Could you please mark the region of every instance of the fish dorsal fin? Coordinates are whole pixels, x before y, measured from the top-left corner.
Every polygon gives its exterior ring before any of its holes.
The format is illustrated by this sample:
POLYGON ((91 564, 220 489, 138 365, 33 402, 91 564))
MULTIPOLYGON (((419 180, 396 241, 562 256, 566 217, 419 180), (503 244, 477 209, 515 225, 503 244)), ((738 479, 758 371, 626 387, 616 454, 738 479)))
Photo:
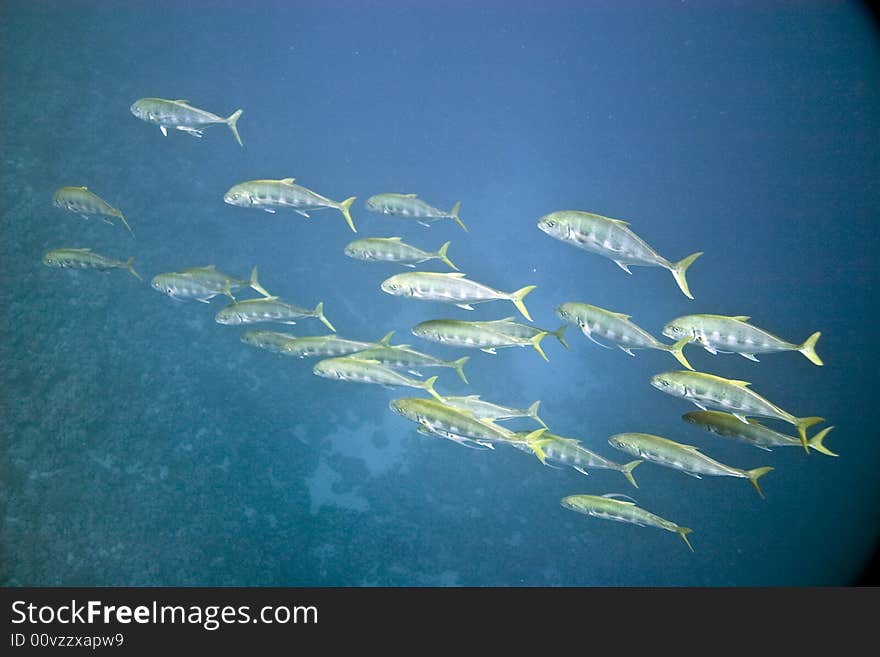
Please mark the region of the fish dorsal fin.
POLYGON ((751 383, 746 381, 740 380, 728 380, 728 382, 739 387, 745 388, 751 385, 751 383))
POLYGON ((631 318, 631 316, 623 313, 612 312, 613 315, 621 319, 627 320, 631 318))
POLYGON ((607 218, 610 219, 608 220, 622 227, 628 226, 629 222, 623 220, 607 218))
POLYGON ((746 322, 750 320, 750 316, 733 316, 732 319, 744 322, 746 322))
POLYGON ((411 346, 408 344, 399 344, 397 345, 388 345, 390 348, 395 349, 407 349, 411 346))
POLYGON ((88 187, 86 186, 80 186, 78 189, 85 191, 88 191, 88 187))
POLYGON ((477 394, 471 394, 473 395, 468 395, 462 398, 464 399, 475 400, 479 400, 481 395, 477 394))
POLYGON ((396 237, 391 237, 385 238, 386 240, 391 241, 399 242, 402 241, 402 238, 398 236, 394 236, 396 237))
POLYGON ((417 198, 417 194, 413 193, 408 193, 406 194, 398 194, 398 196, 405 198, 417 198))
POLYGON ((215 271, 216 269, 216 265, 214 264, 210 264, 210 265, 205 266, 202 268, 206 270, 215 271))
POLYGON ((482 323, 490 324, 503 323, 507 323, 515 321, 516 318, 513 316, 510 316, 496 320, 493 320, 484 322, 482 323))
POLYGON ((449 272, 447 273, 436 273, 436 275, 451 278, 456 278, 456 279, 465 277, 466 274, 461 272, 449 272))
POLYGON ((91 252, 91 248, 67 248, 66 251, 83 253, 90 252, 91 252))
POLYGON ((272 296, 265 296, 261 298, 255 299, 251 299, 254 301, 258 301, 265 302, 274 301, 279 299, 279 297, 274 295, 270 295, 272 296))
POLYGON ((189 100, 187 99, 176 99, 172 102, 181 103, 189 103, 189 100))
POLYGON ((699 447, 692 445, 679 443, 679 446, 689 451, 696 452, 700 452, 700 451, 699 447))
POLYGON ((389 332, 379 341, 379 344, 389 346, 392 338, 395 332, 393 330, 389 332))
POLYGON ((371 358, 358 358, 353 355, 351 356, 341 357, 340 359, 344 358, 356 361, 362 363, 372 364, 379 365, 383 364, 379 361, 371 358))
POLYGON ((624 494, 612 493, 608 493, 601 496, 601 497, 614 500, 624 504, 635 506, 638 503, 633 498, 629 496, 624 494))
POLYGON ((296 178, 286 178, 279 181, 283 184, 290 185, 294 183, 295 179, 296 178))

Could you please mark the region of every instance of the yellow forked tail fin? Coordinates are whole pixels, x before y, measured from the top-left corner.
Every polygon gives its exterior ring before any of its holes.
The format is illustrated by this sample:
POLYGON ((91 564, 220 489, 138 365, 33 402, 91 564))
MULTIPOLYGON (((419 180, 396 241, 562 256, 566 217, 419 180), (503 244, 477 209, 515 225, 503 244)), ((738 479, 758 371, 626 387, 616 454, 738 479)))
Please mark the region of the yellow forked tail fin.
POLYGON ((690 550, 694 553, 694 549, 686 535, 693 532, 693 530, 689 528, 683 527, 679 527, 675 530, 681 537, 687 545, 690 550))
POLYGON ((230 128, 237 142, 243 147, 243 143, 237 129, 237 122, 243 112, 243 109, 238 109, 226 119, 226 123, 230 128))
POLYGON ((545 331, 536 335, 529 340, 529 342, 533 347, 545 361, 549 362, 549 360, 540 344, 544 337, 550 334, 545 331))
POLYGON ((805 342, 799 347, 798 351, 801 353, 813 363, 818 366, 822 366, 823 362, 815 351, 815 345, 821 335, 821 332, 816 332, 809 336, 805 342))
POLYGON ((564 337, 564 333, 569 325, 568 323, 564 323, 559 329, 552 333, 557 339, 566 349, 570 349, 570 348, 564 337))
POLYGON ((456 360, 451 363, 454 368, 459 376, 465 384, 469 383, 464 373, 463 366, 468 362, 470 358, 469 356, 466 356, 456 360))
POLYGON ((806 430, 813 425, 823 422, 825 418, 817 417, 807 417, 805 418, 795 418, 795 425, 805 451, 809 454, 809 450, 808 441, 806 437, 806 430))
POLYGON ((323 302, 319 302, 314 310, 314 315, 332 331, 336 332, 335 328, 325 316, 323 312, 323 302))
POLYGON ((143 280, 141 276, 136 272, 133 265, 134 261, 134 256, 129 257, 125 264, 127 270, 134 276, 141 281, 143 280))
POLYGON ((621 467, 621 471, 628 480, 634 487, 638 488, 638 485, 632 474, 632 470, 640 464, 643 463, 643 460, 635 460, 626 464, 621 467))
POLYGON ((258 269, 256 265, 252 269, 250 276, 249 283, 249 287, 266 297, 273 296, 259 283, 258 276, 258 269))
POLYGON ((685 367, 689 370, 694 371, 694 369, 687 360, 683 353, 683 349, 685 345, 689 344, 690 340, 689 338, 683 338, 672 345, 668 345, 666 349, 685 367))
POLYGON ((524 297, 534 290, 537 286, 531 285, 522 288, 514 292, 510 295, 510 299, 522 315, 529 321, 533 321, 526 308, 523 302, 524 297))
POLYGON ((686 271, 695 260, 703 254, 703 252, 698 252, 688 256, 680 261, 673 264, 671 270, 670 270, 682 292, 690 299, 694 298, 691 293, 685 276, 686 271))
POLYGON ((528 417, 534 420, 540 424, 545 428, 548 428, 545 422, 538 416, 538 412, 540 404, 540 400, 536 401, 527 409, 528 413, 528 417))
POLYGON ((436 392, 434 388, 434 384, 438 378, 436 375, 429 378, 423 382, 424 389, 436 399, 442 403, 445 403, 445 399, 436 392))
POLYGON ((459 268, 447 257, 447 251, 449 246, 452 243, 448 241, 442 245, 437 253, 437 257, 448 266, 454 270, 459 272, 459 268))
POLYGON ((338 208, 342 213, 349 226, 353 232, 358 233, 354 225, 352 218, 350 214, 350 207, 357 197, 350 197, 340 203, 338 208))
POLYGON ((835 426, 829 426, 818 433, 808 441, 808 446, 816 451, 831 456, 836 457, 840 456, 832 451, 823 445, 823 441, 826 436, 835 426))
POLYGON ((758 483, 758 479, 762 476, 773 470, 775 468, 767 466, 768 467, 762 467, 747 471, 748 478, 762 499, 766 498, 765 497, 758 483))
POLYGON ((466 233, 468 230, 466 226, 459 217, 459 211, 461 206, 461 202, 459 201, 454 204, 454 205, 450 212, 450 215, 466 233))
POLYGON ((524 439, 525 443, 531 448, 536 457, 540 460, 542 464, 546 465, 546 454, 543 449, 544 446, 552 442, 550 439, 542 438, 543 434, 548 430, 545 427, 528 433, 524 439))

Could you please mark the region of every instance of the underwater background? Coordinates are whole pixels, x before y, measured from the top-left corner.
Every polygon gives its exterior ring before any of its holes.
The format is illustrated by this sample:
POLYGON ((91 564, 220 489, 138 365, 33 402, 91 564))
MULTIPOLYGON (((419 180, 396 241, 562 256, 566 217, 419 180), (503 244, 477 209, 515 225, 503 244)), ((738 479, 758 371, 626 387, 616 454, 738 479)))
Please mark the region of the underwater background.
MULTIPOLYGON (((871 13, 859 3, 521 2, 7 2, 0 3, 0 263, 0 428, 0 582, 4 585, 595 586, 843 585, 858 581, 880 537, 878 370, 878 211, 880 200, 880 39, 871 13), (214 323, 226 300, 178 303, 125 273, 50 269, 40 262, 46 250, 84 246, 134 264, 143 277, 209 264, 242 278, 257 264, 264 287, 309 309, 319 301, 342 337, 372 341, 395 329, 395 341, 450 359, 469 355, 467 387, 450 369, 436 370, 440 394, 471 394, 519 408, 541 399, 541 416, 554 431, 620 463, 631 459, 606 443, 612 433, 643 430, 693 445, 726 464, 776 469, 761 480, 765 501, 740 478, 695 478, 646 462, 635 471, 638 490, 614 471, 554 470, 514 448, 480 452, 421 435, 387 403, 420 392, 321 379, 310 372, 316 361, 284 357, 240 343, 244 328, 214 323), (820 415, 835 427, 825 442, 840 458, 785 447, 768 452, 712 435, 680 419, 696 407, 651 388, 651 375, 680 366, 660 351, 601 350, 571 326, 568 352, 551 337, 544 342, 549 364, 527 347, 493 355, 432 344, 410 334, 413 325, 432 318, 495 319, 517 313, 508 301, 480 304, 475 311, 384 295, 379 282, 404 268, 347 259, 342 250, 353 238, 396 235, 431 252, 450 239, 449 257, 471 278, 505 291, 538 285, 525 301, 538 327, 557 329, 556 305, 575 300, 625 313, 658 338, 665 321, 688 312, 751 316, 754 324, 798 343, 819 329, 821 368, 794 352, 763 355, 760 363, 685 347, 695 369, 751 382, 756 391, 798 416, 820 415), (687 274, 695 301, 683 296, 666 270, 640 267, 629 277, 610 261, 554 240, 535 227, 540 216, 566 208, 621 218, 670 261, 704 250, 687 274), (354 195, 355 237, 337 211, 268 214, 223 204, 224 191, 244 179, 288 177, 336 201, 354 195), (184 100, 225 117, 240 107, 241 148, 223 124, 207 128, 203 140, 143 123, 128 111, 132 102, 147 95, 184 100), (559 506, 560 498, 575 493, 632 495, 640 506, 692 529, 693 554, 675 534, 578 515, 559 506), (443 210, 460 201, 467 234, 449 220, 428 227, 366 211, 365 199, 379 192, 414 193, 443 210), (135 234, 52 207, 52 193, 64 185, 85 185, 123 211, 135 234)), ((326 333, 308 318, 295 326, 255 325, 305 336, 326 333)), ((436 260, 419 269, 445 271, 436 260)))

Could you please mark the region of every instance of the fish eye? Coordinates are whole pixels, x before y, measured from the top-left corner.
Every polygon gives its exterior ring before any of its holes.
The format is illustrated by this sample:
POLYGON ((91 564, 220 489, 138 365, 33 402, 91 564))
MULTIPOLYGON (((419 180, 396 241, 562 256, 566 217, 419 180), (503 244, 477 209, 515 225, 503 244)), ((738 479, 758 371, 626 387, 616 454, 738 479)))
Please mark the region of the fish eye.
POLYGON ((556 224, 557 223, 553 220, 547 220, 546 222, 546 226, 551 228, 555 226, 556 224))

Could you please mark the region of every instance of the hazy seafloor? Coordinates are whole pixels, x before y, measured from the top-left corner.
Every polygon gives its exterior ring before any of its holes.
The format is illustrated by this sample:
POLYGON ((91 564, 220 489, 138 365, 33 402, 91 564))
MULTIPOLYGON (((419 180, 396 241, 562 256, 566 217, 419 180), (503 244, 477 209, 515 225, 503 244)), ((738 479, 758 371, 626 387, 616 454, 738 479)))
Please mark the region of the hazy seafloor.
MULTIPOLYGON (((880 414, 877 407, 878 211, 880 204, 880 40, 872 15, 857 3, 489 3, 18 2, 0 4, 0 263, 0 392, 0 583, 7 586, 114 585, 440 585, 493 586, 841 585, 856 581, 880 538, 880 414), (491 319, 516 314, 510 302, 490 302, 473 311, 387 296, 377 285, 402 267, 349 260, 341 250, 353 237, 337 211, 268 214, 224 205, 222 193, 242 179, 288 177, 336 200, 357 195, 352 213, 361 237, 397 235, 430 251, 451 239, 450 258, 472 278, 506 291, 537 284, 526 304, 539 327, 557 328, 556 305, 578 300, 626 313, 655 336, 672 317, 692 312, 751 315, 755 324, 798 342, 820 329, 821 369, 795 353, 766 355, 758 362, 685 348, 696 369, 753 382, 754 389, 796 415, 819 415, 835 426, 826 442, 838 459, 791 448, 766 452, 712 436, 680 421, 693 406, 652 389, 650 375, 679 365, 665 353, 603 350, 569 328, 570 352, 548 337, 546 364, 530 349, 500 350, 496 356, 434 345, 409 334, 411 326, 430 318, 491 319), (770 465, 762 501, 744 479, 694 479, 650 463, 636 468, 637 491, 617 472, 554 470, 515 450, 475 451, 417 435, 412 424, 388 410, 388 400, 420 392, 335 382, 312 375, 313 360, 288 359, 240 343, 242 328, 216 325, 213 317, 226 301, 177 303, 126 274, 50 270, 39 259, 51 248, 78 246, 134 262, 143 277, 209 263, 241 277, 256 263, 267 289, 305 307, 320 302, 343 337, 373 341, 394 328, 396 340, 451 359, 470 354, 467 387, 449 370, 438 370, 440 393, 473 394, 518 407, 542 399, 541 415, 553 429, 614 460, 630 460, 605 442, 612 433, 644 430, 696 445, 725 463, 747 468, 770 465), (705 250, 687 274, 696 300, 684 298, 667 271, 637 267, 629 277, 609 261, 553 240, 534 226, 541 215, 560 209, 587 210, 630 221, 634 230, 670 259, 705 250), (160 132, 129 114, 130 103, 143 96, 182 98, 225 117, 241 106, 242 149, 223 125, 207 128, 204 139, 160 132), (675 534, 579 516, 558 505, 565 494, 631 494, 641 506, 693 529, 693 555, 675 534), (414 192, 443 209, 460 200, 467 234, 450 221, 427 228, 365 211, 366 197, 387 191, 414 192), (54 209, 51 194, 62 185, 86 185, 124 211, 136 234, 54 209)), ((306 319, 293 327, 269 326, 303 335, 324 333, 320 323, 306 319)))

